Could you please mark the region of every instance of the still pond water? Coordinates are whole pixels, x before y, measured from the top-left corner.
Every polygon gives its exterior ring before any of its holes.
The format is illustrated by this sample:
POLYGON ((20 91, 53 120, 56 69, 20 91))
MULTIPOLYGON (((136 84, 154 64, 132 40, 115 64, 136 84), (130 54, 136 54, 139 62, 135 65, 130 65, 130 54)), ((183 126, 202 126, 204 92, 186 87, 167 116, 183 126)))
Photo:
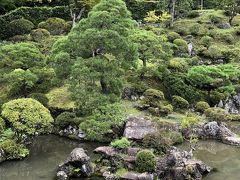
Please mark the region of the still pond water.
MULTIPOLYGON (((77 147, 81 147, 87 150, 89 155, 94 159, 97 156, 92 153, 92 150, 101 145, 96 143, 81 143, 64 138, 52 135, 42 136, 35 139, 31 147, 30 156, 22 161, 15 161, 5 162, 0 165, 0 180, 54 180, 55 172, 57 165, 65 161, 69 154, 73 149, 77 147)), ((227 145, 214 141, 200 141, 198 145, 198 149, 194 152, 196 157, 197 158, 202 160, 211 166, 217 168, 217 171, 210 174, 203 179, 208 180, 240 180, 240 148, 235 147, 227 145)), ((181 146, 184 150, 187 146, 186 144, 181 146)), ((98 178, 91 178, 94 179, 100 179, 98 178)))

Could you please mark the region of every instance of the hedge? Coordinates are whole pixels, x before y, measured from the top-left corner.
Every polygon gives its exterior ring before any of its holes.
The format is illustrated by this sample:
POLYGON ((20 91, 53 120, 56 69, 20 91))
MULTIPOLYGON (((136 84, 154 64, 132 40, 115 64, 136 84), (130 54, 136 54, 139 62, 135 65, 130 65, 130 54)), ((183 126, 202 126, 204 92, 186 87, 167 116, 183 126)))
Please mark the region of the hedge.
POLYGON ((58 17, 63 19, 67 21, 71 20, 70 11, 69 7, 65 6, 57 6, 55 7, 21 7, 8 13, 4 15, 0 16, 0 39, 7 38, 7 25, 12 21, 16 19, 20 19, 22 18, 26 19, 30 21, 35 25, 51 17, 58 17))

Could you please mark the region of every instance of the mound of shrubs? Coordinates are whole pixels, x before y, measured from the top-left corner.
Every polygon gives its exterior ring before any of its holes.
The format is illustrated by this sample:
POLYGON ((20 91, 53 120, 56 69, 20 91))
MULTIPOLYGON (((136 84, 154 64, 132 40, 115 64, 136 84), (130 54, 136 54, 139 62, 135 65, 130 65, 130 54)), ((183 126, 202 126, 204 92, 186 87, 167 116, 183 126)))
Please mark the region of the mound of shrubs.
POLYGON ((111 146, 118 149, 124 149, 130 147, 131 143, 126 137, 122 137, 121 139, 117 139, 112 142, 111 141, 111 146))
POLYGON ((8 36, 11 37, 17 35, 21 35, 30 33, 33 28, 34 28, 34 24, 30 21, 26 19, 22 18, 21 19, 17 19, 12 21, 9 23, 7 28, 8 30, 8 36))
POLYGON ((195 109, 197 112, 204 113, 205 110, 209 108, 210 108, 210 106, 207 102, 203 101, 198 101, 200 102, 197 102, 195 109))
POLYGON ((48 18, 47 20, 42 22, 38 24, 38 28, 46 29, 47 30, 53 35, 58 35, 66 33, 70 31, 71 27, 71 25, 69 24, 64 20, 60 18, 48 18))
POLYGON ((39 42, 46 39, 50 37, 50 32, 48 30, 40 28, 37 29, 33 30, 32 30, 30 34, 32 38, 33 41, 39 42))

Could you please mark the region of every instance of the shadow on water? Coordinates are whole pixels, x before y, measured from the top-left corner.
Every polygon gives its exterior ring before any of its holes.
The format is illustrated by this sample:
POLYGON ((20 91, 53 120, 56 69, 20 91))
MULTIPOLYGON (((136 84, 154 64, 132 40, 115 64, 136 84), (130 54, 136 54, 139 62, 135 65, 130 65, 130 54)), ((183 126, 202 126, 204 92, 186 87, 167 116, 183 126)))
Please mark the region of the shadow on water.
MULTIPOLYGON (((56 172, 56 168, 60 163, 64 162, 70 153, 74 148, 79 147, 83 148, 88 151, 88 155, 94 160, 97 156, 91 152, 96 148, 102 144, 86 142, 83 143, 65 138, 53 135, 49 135, 45 136, 41 136, 36 138, 32 144, 30 148, 30 155, 25 159, 21 161, 10 161, 0 164, 0 180, 53 180, 56 172)), ((90 179, 96 179, 95 177, 90 179)))
MULTIPOLYGON (((216 170, 204 177, 204 180, 239 180, 240 178, 240 148, 238 147, 228 145, 212 140, 209 140, 205 141, 201 141, 198 143, 198 147, 196 151, 194 153, 195 158, 202 160, 204 162, 212 167, 216 169, 216 170)), ((179 147, 185 150, 188 146, 189 145, 185 144, 181 146, 179 147)))

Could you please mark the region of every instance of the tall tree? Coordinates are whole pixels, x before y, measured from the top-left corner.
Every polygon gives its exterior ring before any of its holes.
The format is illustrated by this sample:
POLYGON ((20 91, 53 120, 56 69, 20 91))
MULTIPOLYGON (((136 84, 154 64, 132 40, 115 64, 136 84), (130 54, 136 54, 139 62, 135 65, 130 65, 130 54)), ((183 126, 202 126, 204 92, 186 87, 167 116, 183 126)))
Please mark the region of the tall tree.
POLYGON ((240 0, 220 0, 219 5, 219 7, 224 9, 226 12, 226 13, 229 17, 229 22, 232 26, 232 22, 235 16, 237 16, 238 13, 240 13, 240 0))

